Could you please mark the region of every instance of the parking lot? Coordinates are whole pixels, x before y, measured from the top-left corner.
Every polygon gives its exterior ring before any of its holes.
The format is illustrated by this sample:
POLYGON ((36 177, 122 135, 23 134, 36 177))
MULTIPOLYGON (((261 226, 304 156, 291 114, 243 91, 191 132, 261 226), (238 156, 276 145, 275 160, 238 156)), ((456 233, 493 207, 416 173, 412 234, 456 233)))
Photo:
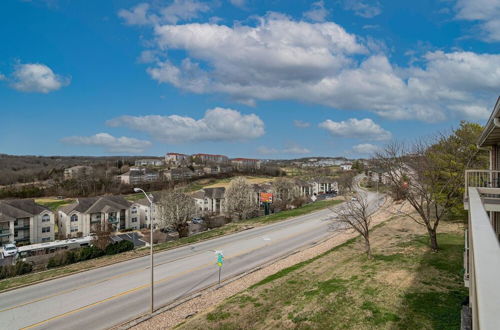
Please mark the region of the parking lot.
POLYGON ((131 233, 126 233, 110 237, 112 238, 113 242, 118 242, 123 240, 127 240, 132 242, 133 243, 135 248, 144 246, 147 244, 146 243, 142 238, 140 234, 136 232, 129 232, 131 233))

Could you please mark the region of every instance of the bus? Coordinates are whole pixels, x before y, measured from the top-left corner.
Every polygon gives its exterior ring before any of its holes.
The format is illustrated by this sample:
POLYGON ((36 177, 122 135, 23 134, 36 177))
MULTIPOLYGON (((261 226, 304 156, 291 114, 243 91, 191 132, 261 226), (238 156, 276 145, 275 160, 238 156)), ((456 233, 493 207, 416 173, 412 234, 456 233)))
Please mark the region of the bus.
POLYGON ((83 247, 92 245, 92 241, 94 240, 94 236, 85 236, 85 237, 54 241, 52 242, 40 243, 18 247, 18 256, 21 258, 50 254, 60 251, 67 250, 78 249, 83 247))

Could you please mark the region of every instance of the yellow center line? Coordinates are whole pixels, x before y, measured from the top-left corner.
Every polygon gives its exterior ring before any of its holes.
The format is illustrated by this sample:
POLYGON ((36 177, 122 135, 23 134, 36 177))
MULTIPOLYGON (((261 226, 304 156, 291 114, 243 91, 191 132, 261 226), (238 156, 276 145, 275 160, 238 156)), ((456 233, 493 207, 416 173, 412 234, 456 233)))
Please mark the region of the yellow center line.
MULTIPOLYGON (((145 284, 140 286, 117 294, 107 298, 76 309, 55 316, 45 320, 28 326, 21 329, 21 330, 34 328, 47 323, 54 320, 62 318, 98 305, 115 299, 138 291, 146 288, 150 287, 150 284, 145 284)), ((172 275, 159 280, 154 282, 155 285, 161 283, 178 278, 195 271, 199 270, 216 263, 206 263, 197 267, 189 269, 176 275, 172 275)), ((302 233, 295 233, 297 234, 292 234, 274 241, 272 244, 270 243, 266 244, 263 246, 255 248, 245 250, 241 252, 230 256, 226 258, 226 260, 233 259, 237 257, 273 244, 282 241, 304 234, 302 233)))

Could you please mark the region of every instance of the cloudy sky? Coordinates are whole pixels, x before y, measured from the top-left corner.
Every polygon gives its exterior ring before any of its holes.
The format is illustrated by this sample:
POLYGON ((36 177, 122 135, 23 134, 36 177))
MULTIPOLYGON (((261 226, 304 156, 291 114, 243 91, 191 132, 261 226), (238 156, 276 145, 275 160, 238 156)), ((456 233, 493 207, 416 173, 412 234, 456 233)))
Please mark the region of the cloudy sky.
POLYGON ((161 155, 167 152, 200 153, 222 153, 234 157, 285 158, 319 155, 330 156, 365 157, 392 139, 410 139, 450 129, 463 119, 484 123, 500 93, 500 0, 430 0, 410 1, 356 0, 157 0, 153 1, 109 0, 3 0, 0 4, 0 153, 51 155, 161 155))

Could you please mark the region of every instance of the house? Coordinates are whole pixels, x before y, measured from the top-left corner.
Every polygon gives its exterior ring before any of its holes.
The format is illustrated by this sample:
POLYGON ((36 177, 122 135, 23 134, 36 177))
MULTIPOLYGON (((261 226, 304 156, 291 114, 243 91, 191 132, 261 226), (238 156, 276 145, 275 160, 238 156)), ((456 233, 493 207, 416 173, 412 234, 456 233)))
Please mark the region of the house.
POLYGON ((498 313, 500 304, 500 283, 499 279, 500 269, 500 138, 500 97, 499 97, 491 115, 477 143, 478 147, 489 149, 490 159, 490 169, 467 170, 465 174, 465 190, 464 207, 468 212, 468 224, 466 232, 466 237, 464 259, 464 282, 469 291, 468 307, 462 308, 462 320, 470 320, 470 324, 462 324, 462 329, 500 329, 500 313, 498 313))
POLYGON ((152 169, 147 168, 143 167, 132 167, 129 171, 121 175, 117 176, 117 178, 121 183, 125 184, 134 185, 146 182, 152 182, 159 181, 160 177, 160 173, 152 169))
POLYGON ((94 171, 92 167, 90 166, 72 166, 74 167, 66 168, 64 171, 64 180, 68 180, 75 179, 80 178, 78 177, 91 176, 92 175, 94 171))
POLYGON ((53 212, 46 208, 38 204, 32 199, 21 199, 19 200, 0 200, 0 246, 8 243, 25 244, 32 244, 53 241, 54 237, 55 216, 53 212))
POLYGON ((178 153, 167 153, 165 156, 165 164, 168 165, 177 165, 175 166, 182 165, 188 165, 189 163, 189 155, 178 153))
POLYGON ((195 201, 197 210, 200 215, 213 214, 220 214, 224 213, 225 209, 225 198, 224 200, 225 188, 223 187, 217 187, 215 188, 205 188, 196 192, 192 196, 195 201))
POLYGON ((142 159, 140 160, 136 160, 135 162, 135 166, 137 167, 146 166, 150 166, 159 167, 164 165, 164 161, 159 159, 142 159))
POLYGON ((193 162, 197 163, 206 164, 210 163, 221 164, 227 164, 229 161, 228 157, 223 155, 211 154, 198 153, 193 155, 192 154, 193 162))
POLYGON ((126 229, 139 229, 140 225, 138 218, 131 217, 131 203, 120 196, 104 196, 100 197, 78 198, 76 202, 62 207, 58 209, 59 224, 58 224, 60 232, 66 237, 87 236, 94 232, 99 228, 104 228, 106 224, 110 224, 113 231, 118 231, 126 229))
POLYGON ((352 170, 352 163, 344 163, 340 165, 341 170, 346 171, 352 170))
POLYGON ((179 167, 181 168, 173 168, 169 170, 164 172, 164 175, 168 181, 175 181, 186 180, 191 178, 195 175, 193 171, 188 168, 184 167, 179 167))
POLYGON ((236 158, 231 160, 231 163, 235 168, 240 169, 247 169, 252 168, 259 169, 261 165, 261 164, 260 160, 256 159, 244 158, 236 158))
POLYGON ((368 172, 368 178, 371 182, 383 184, 389 184, 390 182, 390 177, 388 173, 382 169, 373 169, 369 171, 368 172))

